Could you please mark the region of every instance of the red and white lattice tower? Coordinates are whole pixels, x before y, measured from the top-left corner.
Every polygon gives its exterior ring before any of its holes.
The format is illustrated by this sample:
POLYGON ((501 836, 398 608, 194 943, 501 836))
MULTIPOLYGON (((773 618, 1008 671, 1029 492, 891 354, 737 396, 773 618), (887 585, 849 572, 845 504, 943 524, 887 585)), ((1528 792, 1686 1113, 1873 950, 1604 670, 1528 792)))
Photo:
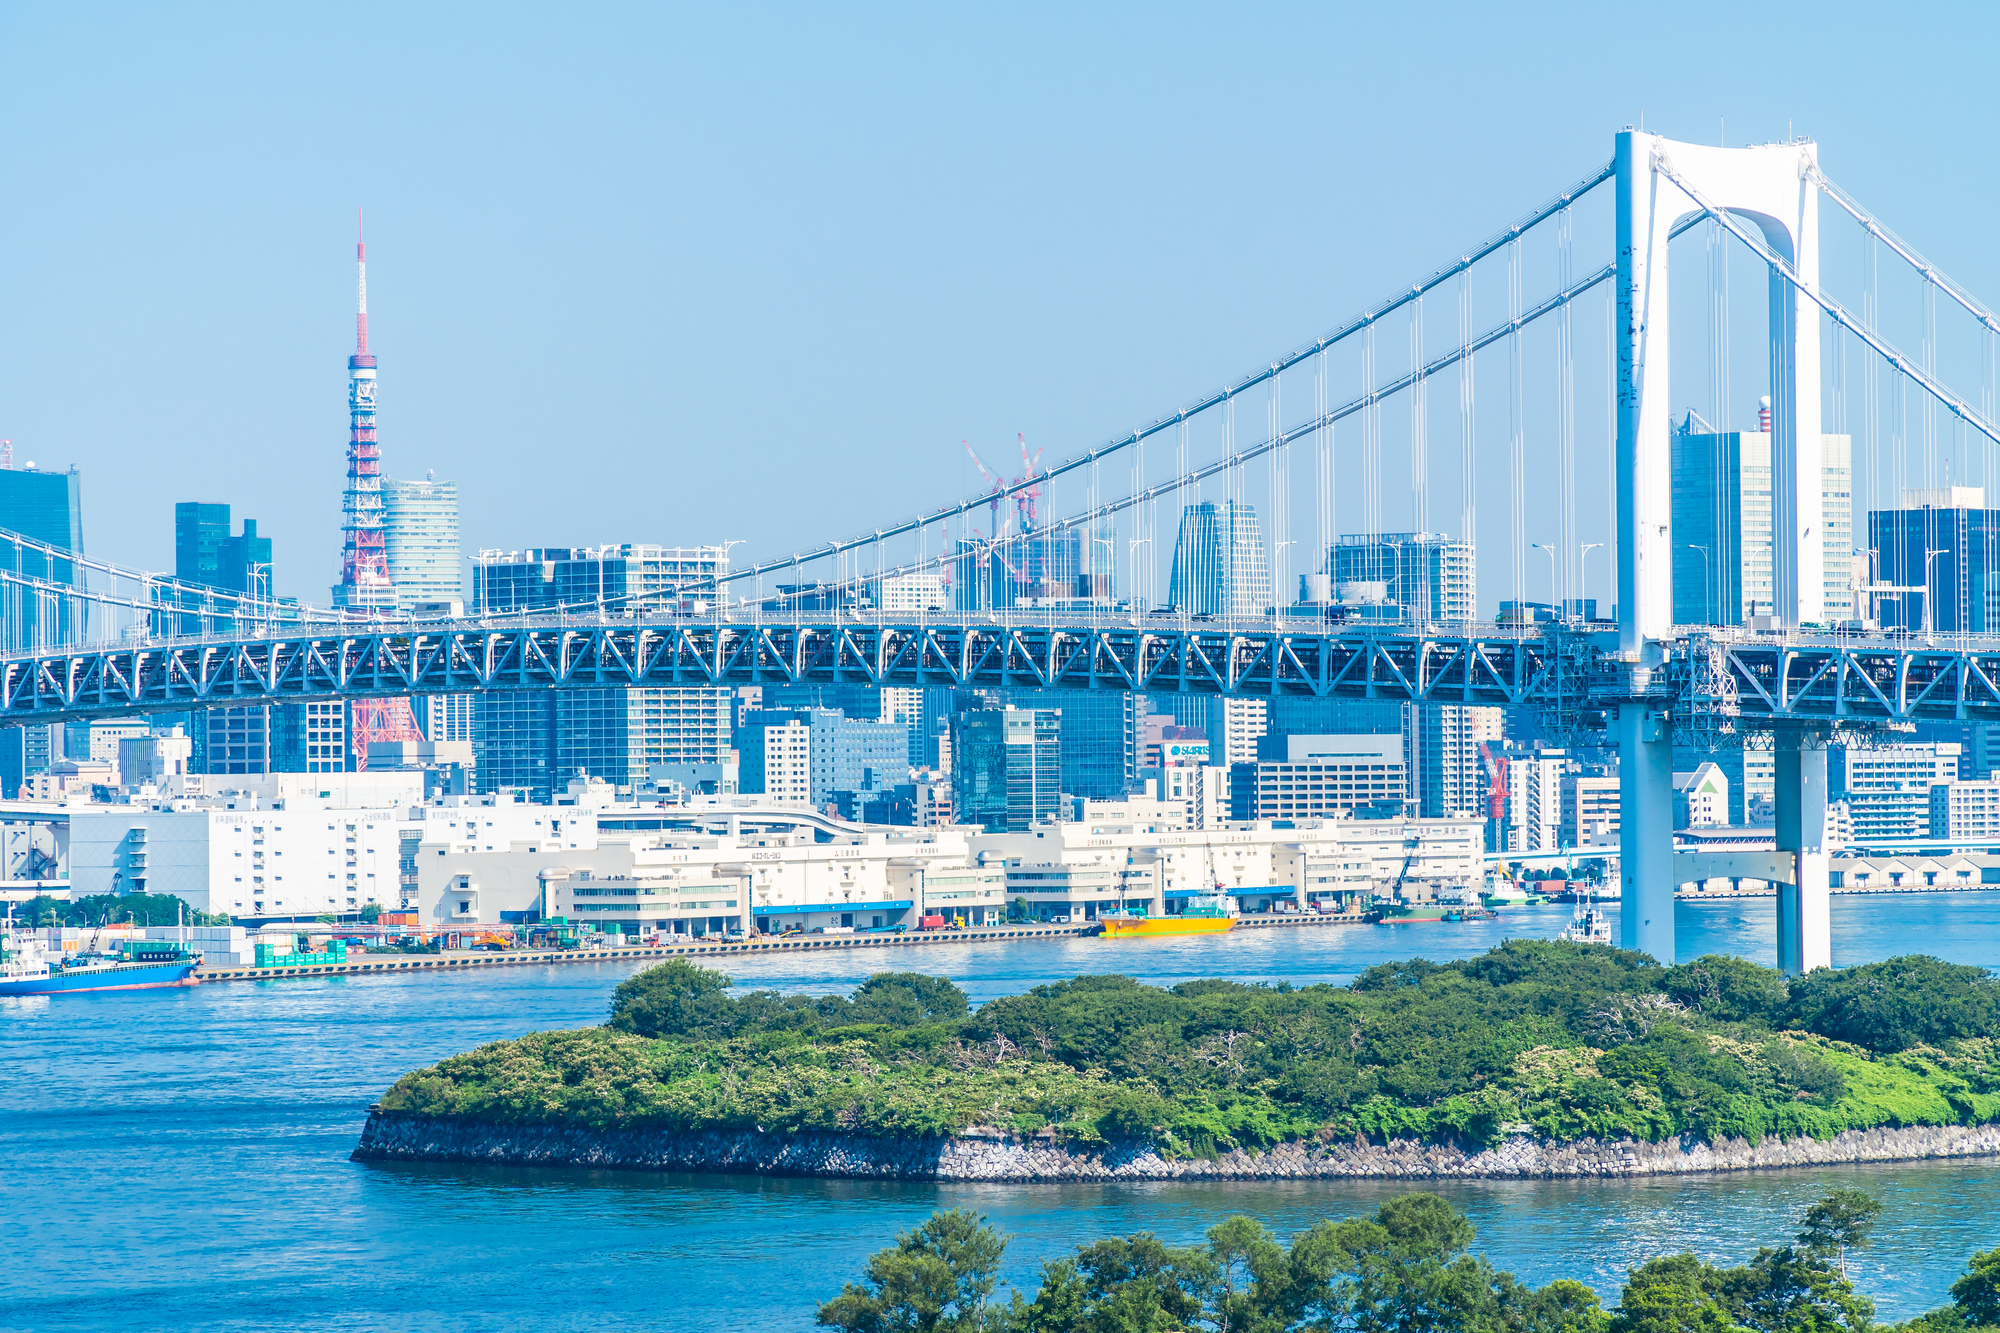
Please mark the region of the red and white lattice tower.
MULTIPOLYGON (((347 477, 343 500, 343 550, 340 583, 332 589, 335 607, 365 613, 392 614, 398 606, 386 559, 384 506, 375 418, 377 360, 369 351, 364 231, 357 242, 358 294, 356 351, 349 359, 350 437, 347 454, 347 477)), ((407 699, 367 699, 353 704, 351 734, 356 769, 365 769, 370 741, 413 741, 422 739, 407 699)))

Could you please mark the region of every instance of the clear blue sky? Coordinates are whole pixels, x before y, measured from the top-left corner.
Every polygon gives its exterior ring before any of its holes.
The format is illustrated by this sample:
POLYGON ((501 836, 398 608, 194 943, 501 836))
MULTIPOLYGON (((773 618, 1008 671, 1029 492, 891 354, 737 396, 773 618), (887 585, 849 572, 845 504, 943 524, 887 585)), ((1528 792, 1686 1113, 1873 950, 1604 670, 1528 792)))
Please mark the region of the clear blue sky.
POLYGON ((87 544, 111 560, 170 568, 173 501, 226 501, 276 537, 280 591, 320 601, 336 572, 355 207, 368 208, 373 341, 381 362, 381 436, 389 472, 459 480, 467 547, 748 538, 737 558, 862 529, 977 487, 960 437, 997 451, 1020 431, 1056 457, 1131 428, 1287 349, 1430 268, 1608 157, 1612 132, 1627 121, 1699 141, 1814 136, 1827 170, 1975 291, 2000 301, 1991 56, 2000 44, 1994 7, 1766 6, 1062 6, 14 5, 0 9, 0 105, 7 191, 0 213, 0 428, 21 459, 83 468, 87 544))

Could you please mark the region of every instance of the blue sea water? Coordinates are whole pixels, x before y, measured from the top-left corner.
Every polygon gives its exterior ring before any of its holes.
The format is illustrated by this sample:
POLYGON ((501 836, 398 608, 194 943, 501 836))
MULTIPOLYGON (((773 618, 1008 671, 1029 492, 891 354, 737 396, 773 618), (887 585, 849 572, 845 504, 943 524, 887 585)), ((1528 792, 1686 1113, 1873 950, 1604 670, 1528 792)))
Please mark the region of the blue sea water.
MULTIPOLYGON (((0 1330, 290 1329, 395 1330, 800 1330, 874 1250, 942 1205, 979 1208, 1012 1235, 1007 1278, 1032 1288, 1037 1265, 1087 1239, 1145 1230, 1186 1242, 1230 1212, 1249 1212, 1280 1232, 1368 1209, 1410 1186, 1394 1181, 1104 1185, 883 1184, 688 1175, 350 1163, 367 1105, 403 1072, 485 1041, 602 1020, 613 988, 636 964, 589 964, 418 977, 333 977, 0 1001, 0 1208, 9 1240, 0 1270, 0 1330)), ((1620 1182, 1465 1182, 1441 1188, 1471 1212, 1488 1255, 1531 1282, 1577 1276, 1613 1299, 1627 1266, 1681 1248, 1726 1261, 1790 1236, 1805 1205, 1839 1183, 1875 1190, 1888 1203, 1879 1241, 1850 1267, 1889 1318, 1936 1306, 1972 1251, 2000 1245, 2000 1159, 1620 1182)), ((1501 922, 1241 931, 1220 938, 945 945, 920 950, 832 950, 728 960, 743 984, 819 992, 849 988, 873 970, 919 968, 953 977, 979 1001, 1082 972, 1119 971, 1161 984, 1201 976, 1345 982, 1370 964, 1417 955, 1440 959, 1478 953, 1505 936, 1553 936, 1568 908, 1510 910, 1501 922)), ((1843 964, 1914 952, 2000 965, 2000 892, 1834 898, 1834 958, 1843 964)), ((1682 957, 1720 950, 1773 961, 1771 899, 1681 904, 1682 957)))

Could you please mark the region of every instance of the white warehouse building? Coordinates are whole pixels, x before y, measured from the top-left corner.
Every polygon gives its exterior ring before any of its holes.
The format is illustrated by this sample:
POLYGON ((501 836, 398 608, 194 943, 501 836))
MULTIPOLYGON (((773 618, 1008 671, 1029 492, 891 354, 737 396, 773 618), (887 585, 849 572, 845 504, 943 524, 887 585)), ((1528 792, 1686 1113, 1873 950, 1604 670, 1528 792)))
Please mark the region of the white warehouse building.
POLYGON ((1024 899, 1029 915, 1037 919, 1095 920, 1101 910, 1141 910, 1151 915, 1176 913, 1187 899, 1220 892, 1236 898, 1244 911, 1262 911, 1275 906, 1345 908, 1395 892, 1414 901, 1474 885, 1483 875, 1484 821, 1477 819, 1320 819, 1235 821, 1207 830, 1186 830, 1179 804, 1138 799, 1087 804, 1079 822, 1042 826, 1026 833, 979 835, 971 843, 982 863, 1005 865, 1009 899, 1024 899))
POLYGON ((602 813, 627 828, 595 831, 589 847, 557 845, 478 848, 425 841, 418 850, 421 918, 425 924, 462 925, 555 916, 624 933, 661 932, 695 935, 736 931, 771 933, 828 926, 861 930, 915 927, 923 915, 942 915, 974 926, 1000 920, 1005 912, 1005 873, 976 865, 969 848, 970 829, 862 826, 819 813, 807 805, 743 796, 702 797, 647 820, 642 807, 602 813))
POLYGON ((132 805, 83 805, 70 807, 70 859, 74 894, 141 892, 174 894, 199 910, 246 918, 298 917, 359 912, 371 905, 392 912, 413 904, 417 847, 427 840, 441 847, 529 848, 594 846, 596 817, 591 811, 516 803, 509 797, 452 797, 425 805, 422 772, 393 771, 361 774, 278 774, 238 780, 243 787, 199 802, 185 799, 132 805))

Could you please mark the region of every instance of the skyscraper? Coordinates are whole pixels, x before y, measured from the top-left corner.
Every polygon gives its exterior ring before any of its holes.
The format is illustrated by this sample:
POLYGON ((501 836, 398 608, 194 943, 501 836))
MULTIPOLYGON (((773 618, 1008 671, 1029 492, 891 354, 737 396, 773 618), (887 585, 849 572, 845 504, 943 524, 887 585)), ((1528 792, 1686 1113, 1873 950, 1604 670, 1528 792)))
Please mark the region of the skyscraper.
POLYGON ((1172 609, 1191 614, 1231 617, 1263 616, 1272 605, 1271 571, 1254 506, 1238 501, 1196 503, 1185 508, 1176 545, 1170 588, 1172 609))
POLYGON ((1502 741, 1503 710, 1496 707, 1426 704, 1415 707, 1416 793, 1422 818, 1446 818, 1462 814, 1485 815, 1488 783, 1478 748, 1482 742, 1498 746, 1502 741))
POLYGON ((223 576, 230 581, 225 586, 268 601, 273 595, 273 543, 271 537, 258 535, 256 520, 244 519, 240 534, 225 537, 221 544, 220 563, 223 576))
POLYGON ((1061 714, 1059 784, 1062 793, 1094 799, 1118 799, 1138 788, 1145 747, 1145 718, 1150 710, 1149 696, 1137 692, 1006 687, 977 692, 989 702, 1018 708, 1052 710, 1061 714))
POLYGON ((195 502, 180 502, 175 505, 175 576, 179 581, 217 588, 227 587, 221 568, 222 545, 230 536, 231 516, 230 505, 195 502))
POLYGON ((952 779, 955 819, 960 823, 980 825, 990 832, 1024 832, 1056 813, 1060 804, 1060 712, 1052 709, 1025 709, 1009 707, 969 709, 954 715, 952 779))
POLYGON ((242 533, 231 535, 231 505, 199 502, 180 502, 175 505, 175 578, 181 582, 265 597, 271 596, 273 564, 273 539, 257 533, 256 520, 244 520, 242 533))
MULTIPOLYGON (((223 775, 259 774, 277 771, 340 771, 344 769, 306 769, 307 754, 324 750, 324 738, 307 742, 308 708, 302 705, 246 705, 207 709, 187 716, 193 752, 191 771, 223 775)), ((233 535, 230 504, 181 501, 175 505, 175 576, 180 583, 266 597, 272 595, 272 539, 257 534, 255 520, 243 520, 243 533, 233 535)), ((206 628, 226 629, 234 624, 232 601, 210 602, 197 593, 181 592, 176 600, 188 613, 174 618, 183 633, 200 633, 206 628)), ((324 711, 341 705, 312 705, 320 711, 313 725, 324 732, 324 711)))
POLYGON ((1871 511, 1868 516, 1869 544, 1875 555, 1875 584, 1924 589, 1875 600, 1875 616, 1884 627, 1944 633, 1990 634, 2000 627, 2000 512, 1986 507, 1983 487, 1953 487, 1905 491, 1902 509, 1871 511))
MULTIPOLYGON (((656 764, 720 763, 731 743, 733 691, 720 687, 612 688, 544 692, 486 691, 475 698, 472 740, 480 791, 523 786, 541 800, 582 771, 622 786, 637 783, 656 764)), ((714 597, 714 578, 728 567, 721 547, 680 548, 643 545, 609 545, 591 548, 535 548, 517 552, 481 551, 473 563, 473 607, 493 612, 601 605, 622 611, 678 607, 689 599, 714 597)))
MULTIPOLYGON (((73 468, 66 472, 41 471, 31 463, 22 468, 0 467, 0 531, 16 533, 55 548, 82 554, 79 473, 73 468)), ((82 625, 69 600, 43 598, 17 584, 9 587, 0 602, 4 610, 4 646, 10 650, 55 647, 69 642, 82 625)), ((0 572, 59 583, 77 582, 75 564, 14 543, 0 540, 0 572)))
POLYGON ((1344 534, 1330 550, 1327 561, 1336 593, 1343 585, 1382 584, 1385 601, 1378 605, 1384 618, 1424 621, 1463 621, 1477 619, 1476 578, 1473 543, 1431 533, 1344 534))
MULTIPOLYGON (((1749 616, 1773 614, 1775 607, 1772 522, 1771 435, 1767 429, 1743 432, 1696 431, 1692 413, 1672 434, 1670 448, 1674 483, 1670 517, 1673 546, 1671 566, 1673 619, 1678 624, 1742 625, 1749 616)), ((1845 435, 1821 436, 1822 499, 1821 538, 1823 562, 1820 574, 1826 619, 1846 618, 1851 601, 1852 539, 1851 438, 1845 435)))
POLYGON ((387 478, 382 481, 385 558, 398 606, 408 611, 417 605, 462 601, 464 596, 456 482, 434 480, 434 476, 421 481, 387 478))
POLYGON ((675 609, 685 601, 712 599, 716 594, 714 578, 728 569, 724 547, 669 547, 627 544, 580 548, 531 548, 519 551, 481 550, 473 559, 473 607, 483 614, 567 606, 581 608, 601 605, 614 610, 675 609))

